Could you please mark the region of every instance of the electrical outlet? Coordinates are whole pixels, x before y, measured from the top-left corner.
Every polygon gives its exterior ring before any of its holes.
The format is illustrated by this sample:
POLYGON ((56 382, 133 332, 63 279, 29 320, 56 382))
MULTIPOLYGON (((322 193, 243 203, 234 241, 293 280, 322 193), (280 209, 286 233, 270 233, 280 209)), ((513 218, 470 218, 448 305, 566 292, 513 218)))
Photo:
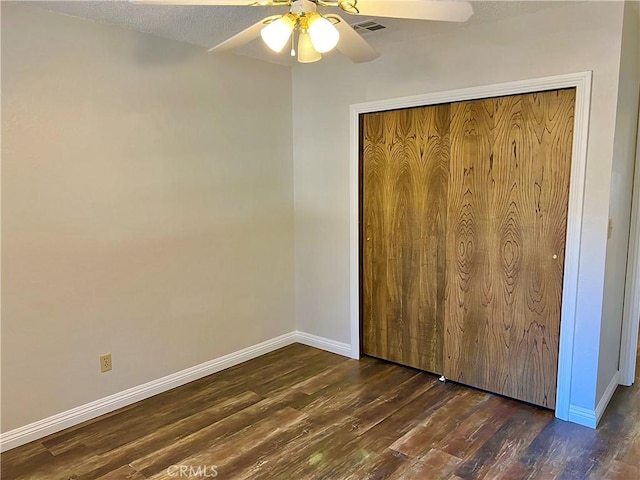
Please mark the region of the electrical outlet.
POLYGON ((100 358, 100 363, 101 373, 104 373, 112 370, 112 358, 110 353, 106 353, 108 354, 101 355, 100 358))

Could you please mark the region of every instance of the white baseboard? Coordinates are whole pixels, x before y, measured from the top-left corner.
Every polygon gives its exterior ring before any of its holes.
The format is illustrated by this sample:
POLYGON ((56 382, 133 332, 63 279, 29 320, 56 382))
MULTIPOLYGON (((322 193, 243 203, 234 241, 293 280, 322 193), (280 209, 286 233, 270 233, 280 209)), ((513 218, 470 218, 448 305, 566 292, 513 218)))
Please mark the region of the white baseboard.
POLYGON ((602 397, 598 403, 595 410, 596 421, 596 425, 598 424, 604 412, 615 392, 619 384, 620 372, 616 371, 605 391, 602 397))
POLYGON ((351 357, 351 345, 311 334, 298 331, 296 333, 296 341, 299 343, 327 351, 347 357, 351 357))
POLYGON ((595 429, 597 425, 596 415, 594 409, 590 409, 570 404, 569 409, 568 421, 574 423, 595 429))
POLYGON ((0 451, 3 452, 97 417, 161 393, 226 369, 296 342, 296 332, 292 332, 181 371, 86 404, 4 433, 0 437, 0 451))
POLYGON ((602 397, 594 409, 590 409, 573 405, 570 405, 568 421, 592 428, 596 428, 619 383, 619 371, 617 371, 612 378, 602 397))
POLYGON ((351 349, 349 345, 302 332, 294 331, 238 351, 141 385, 80 406, 13 430, 0 435, 0 453, 47 436, 137 402, 250 360, 296 342, 348 357, 351 349))

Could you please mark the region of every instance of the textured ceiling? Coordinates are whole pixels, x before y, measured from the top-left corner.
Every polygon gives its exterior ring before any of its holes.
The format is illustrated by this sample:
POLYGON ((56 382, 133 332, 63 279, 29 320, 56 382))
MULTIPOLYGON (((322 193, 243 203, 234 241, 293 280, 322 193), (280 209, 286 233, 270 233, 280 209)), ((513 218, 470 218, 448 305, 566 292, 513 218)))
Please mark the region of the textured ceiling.
MULTIPOLYGON (((267 16, 287 12, 287 7, 234 7, 212 6, 171 6, 137 5, 121 0, 99 1, 35 1, 28 4, 41 8, 162 37, 205 47, 211 47, 267 16)), ((474 15, 466 24, 390 19, 375 19, 389 29, 367 34, 367 40, 377 47, 382 48, 386 42, 394 43, 404 37, 409 38, 426 34, 435 34, 465 27, 469 24, 483 23, 534 12, 546 8, 557 6, 565 2, 549 1, 544 2, 526 1, 474 1, 474 15)), ((290 64, 290 60, 287 55, 275 56, 266 51, 258 41, 242 49, 240 53, 278 63, 290 64)), ((364 20, 366 17, 343 15, 351 23, 364 20)))

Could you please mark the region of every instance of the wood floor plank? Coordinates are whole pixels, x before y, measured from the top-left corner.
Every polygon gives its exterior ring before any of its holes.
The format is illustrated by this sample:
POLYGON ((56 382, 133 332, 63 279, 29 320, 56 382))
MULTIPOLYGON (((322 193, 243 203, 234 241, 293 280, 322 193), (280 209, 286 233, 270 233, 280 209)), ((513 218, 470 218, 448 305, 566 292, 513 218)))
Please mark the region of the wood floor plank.
POLYGON ((198 430, 187 436, 160 449, 151 452, 143 457, 131 462, 132 466, 146 475, 156 473, 162 469, 178 463, 188 457, 192 451, 196 451, 218 443, 223 444, 224 440, 238 431, 245 429, 266 416, 271 412, 287 407, 288 398, 283 397, 265 399, 219 421, 198 430))
POLYGON ((351 422, 350 418, 339 412, 332 411, 331 413, 326 412, 317 417, 310 419, 309 424, 304 426, 301 435, 297 435, 288 443, 284 449, 277 450, 275 454, 269 452, 261 451, 265 456, 261 458, 250 467, 234 473, 234 477, 240 479, 262 479, 287 478, 304 478, 296 476, 295 472, 307 463, 313 464, 322 460, 322 456, 318 453, 322 447, 323 443, 330 442, 331 438, 348 429, 351 422))
POLYGON ((152 440, 157 446, 163 442, 174 440, 195 430, 202 428, 256 403, 265 399, 254 392, 249 391, 230 396, 222 396, 216 400, 214 406, 208 407, 211 402, 199 406, 198 410, 186 409, 181 415, 151 414, 146 417, 144 422, 137 422, 136 428, 125 431, 115 431, 98 438, 93 437, 84 443, 94 449, 98 453, 104 455, 112 451, 129 451, 132 446, 144 440, 145 445, 152 440))
MULTIPOLYGON (((276 435, 281 431, 294 424, 298 423, 306 417, 306 415, 289 407, 285 407, 269 416, 260 420, 229 436, 224 443, 217 443, 209 444, 176 463, 191 467, 210 467, 209 470, 223 470, 226 465, 253 448, 260 448, 262 443, 276 435)), ((141 470, 147 478, 154 480, 170 480, 175 477, 168 469, 169 465, 159 463, 141 470)))
POLYGON ((624 453, 615 458, 618 459, 622 462, 631 465, 640 465, 640 433, 636 433, 630 442, 628 447, 624 453))
POLYGON ((53 454, 46 449, 44 445, 39 441, 32 442, 18 448, 10 450, 1 455, 2 463, 9 465, 28 463, 35 461, 34 458, 41 456, 49 457, 53 454))
POLYGON ((25 475, 31 475, 38 465, 50 464, 55 462, 55 456, 50 452, 39 442, 33 442, 22 447, 3 453, 1 457, 1 466, 0 473, 3 479, 15 479, 25 475))
POLYGON ((528 478, 535 475, 548 478, 556 478, 561 475, 568 462, 581 457, 585 446, 591 437, 596 434, 593 430, 574 424, 557 420, 552 420, 547 425, 526 449, 516 464, 512 465, 506 473, 505 478, 509 476, 521 478, 528 478))
POLYGON ((378 422, 364 433, 358 431, 355 425, 345 425, 337 435, 315 444, 314 458, 320 460, 302 465, 294 472, 296 478, 333 478, 347 477, 357 471, 368 471, 375 463, 374 452, 383 452, 399 437, 418 424, 435 410, 449 400, 445 392, 457 387, 451 384, 446 384, 440 389, 430 389, 410 402, 378 422), (324 459, 337 459, 335 461, 320 461, 324 459))
POLYGON ((427 391, 439 385, 437 381, 433 378, 429 379, 423 374, 419 374, 406 381, 393 391, 382 395, 366 406, 362 406, 351 413, 355 416, 354 427, 358 436, 363 434, 385 419, 416 399, 427 391))
POLYGON ((621 462, 614 461, 606 472, 603 477, 609 480, 636 480, 640 478, 640 464, 633 465, 621 462))
POLYGON ((350 423, 350 418, 343 413, 333 410, 327 410, 312 417, 307 415, 301 421, 284 428, 280 428, 280 435, 272 437, 261 444, 260 448, 255 448, 242 454, 219 470, 221 479, 226 476, 238 479, 252 479, 273 467, 280 466, 288 462, 296 462, 300 457, 299 453, 304 447, 314 443, 317 439, 338 427, 350 423))
MULTIPOLYGON (((63 452, 56 456, 32 458, 27 464, 23 464, 23 469, 19 472, 11 472, 13 465, 9 465, 9 470, 3 460, 2 462, 2 478, 9 478, 12 480, 31 480, 35 479, 60 480, 67 480, 71 478, 77 479, 81 478, 76 473, 76 465, 90 465, 101 460, 89 449, 83 445, 79 445, 77 448, 63 452)), ((122 466, 118 464, 118 468, 122 466)))
POLYGON ((329 368, 344 361, 344 358, 337 355, 317 357, 313 361, 287 372, 279 372, 255 385, 254 390, 258 393, 264 395, 274 394, 291 388, 300 383, 302 379, 321 374, 329 368))
POLYGON ((337 382, 336 386, 331 386, 319 391, 310 404, 302 408, 305 411, 317 410, 325 408, 339 409, 344 411, 346 409, 352 410, 369 404, 382 394, 393 389, 415 374, 413 370, 408 370, 396 365, 389 364, 386 369, 368 369, 366 374, 360 376, 358 380, 348 379, 343 382, 337 382))
POLYGON ((97 478, 96 480, 145 480, 145 478, 142 474, 131 467, 126 465, 118 469, 97 478))
POLYGON ((526 412, 519 411, 514 415, 483 445, 478 449, 474 456, 465 461, 454 473, 463 478, 498 478, 512 463, 521 449, 526 448, 550 420, 547 412, 536 409, 526 412))
POLYGON ((361 455, 364 461, 360 466, 356 467, 347 468, 345 472, 340 478, 347 480, 360 480, 365 478, 368 480, 383 480, 391 478, 400 469, 406 466, 412 459, 399 452, 387 449, 380 453, 368 452, 361 455))
POLYGON ((628 418, 616 412, 608 411, 606 421, 602 421, 597 435, 592 431, 585 433, 580 441, 583 455, 577 458, 570 458, 560 477, 564 479, 578 478, 600 480, 617 454, 617 449, 626 447, 631 440, 628 426, 630 419, 632 425, 638 421, 638 417, 628 418), (586 458, 582 458, 586 451, 586 458))
POLYGON ((442 451, 462 459, 469 458, 497 432, 502 426, 517 410, 518 406, 517 402, 500 397, 491 396, 489 400, 478 407, 477 411, 473 413, 473 416, 457 428, 453 430, 439 442, 438 448, 442 451))
POLYGON ((342 381, 351 380, 354 376, 358 375, 369 366, 374 364, 370 361, 363 364, 354 360, 339 363, 333 367, 316 376, 311 376, 297 384, 294 388, 310 395, 342 381))
POLYGON ((264 476, 258 476, 255 478, 287 478, 287 474, 294 478, 340 478, 353 475, 355 471, 368 471, 375 463, 375 458, 371 454, 377 451, 384 451, 398 436, 398 432, 404 432, 413 426, 413 420, 420 421, 421 414, 428 415, 430 410, 424 411, 425 405, 429 405, 429 400, 438 396, 437 392, 427 390, 424 394, 417 396, 410 406, 405 403, 401 408, 389 410, 378 403, 376 408, 373 402, 366 407, 362 406, 360 412, 376 417, 377 409, 386 411, 383 419, 375 419, 363 434, 360 421, 356 416, 353 422, 341 425, 302 449, 298 454, 298 459, 282 468, 270 471, 264 476), (339 462, 325 460, 327 459, 340 459, 339 462))
POLYGON ((442 385, 433 375, 371 358, 355 361, 303 346, 296 345, 235 367, 231 375, 228 370, 0 455, 2 480, 142 480, 148 478, 180 478, 166 468, 187 463, 195 467, 217 467, 218 477, 239 480, 307 480, 436 479, 459 480, 500 479, 636 480, 640 442, 640 386, 618 389, 597 431, 555 419, 550 411, 448 382, 442 385))
POLYGON ((425 479, 434 480, 448 480, 456 469, 462 462, 459 458, 436 449, 431 449, 424 455, 418 458, 411 463, 407 467, 396 472, 389 478, 396 480, 421 480, 425 479))
MULTIPOLYGON (((264 399, 253 392, 246 393, 218 403, 191 416, 176 422, 168 424, 154 432, 142 435, 118 448, 111 450, 96 457, 91 457, 89 462, 77 462, 74 466, 74 473, 81 478, 95 478, 108 472, 122 465, 130 464, 151 451, 155 451, 167 445, 172 445, 193 433, 243 410, 249 406, 256 404, 264 399)), ((128 437, 129 431, 125 431, 123 436, 128 437)))
POLYGON ((427 454, 437 442, 444 438, 449 433, 457 428, 480 404, 488 399, 488 395, 472 390, 459 390, 454 397, 433 414, 393 443, 390 448, 412 457, 417 457, 427 454))

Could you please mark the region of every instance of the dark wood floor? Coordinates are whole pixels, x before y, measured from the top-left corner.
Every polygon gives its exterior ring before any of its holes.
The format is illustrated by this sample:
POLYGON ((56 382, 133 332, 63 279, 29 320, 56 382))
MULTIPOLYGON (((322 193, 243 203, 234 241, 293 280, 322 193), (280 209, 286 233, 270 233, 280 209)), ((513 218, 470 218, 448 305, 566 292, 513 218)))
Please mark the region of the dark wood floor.
POLYGON ((554 419, 552 412, 447 382, 441 385, 435 376, 370 358, 355 361, 304 346, 294 345, 8 452, 2 455, 2 479, 70 479, 131 480, 172 478, 260 479, 304 480, 309 479, 529 479, 640 479, 640 386, 619 387, 597 431, 554 419))

